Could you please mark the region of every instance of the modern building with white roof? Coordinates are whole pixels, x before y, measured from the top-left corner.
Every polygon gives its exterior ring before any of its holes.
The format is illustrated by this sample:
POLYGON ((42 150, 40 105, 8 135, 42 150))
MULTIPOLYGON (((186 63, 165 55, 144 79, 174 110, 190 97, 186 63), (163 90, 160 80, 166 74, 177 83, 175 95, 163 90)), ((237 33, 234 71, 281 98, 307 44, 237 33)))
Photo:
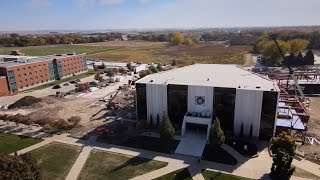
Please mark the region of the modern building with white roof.
POLYGON ((208 137, 211 126, 215 118, 219 119, 222 128, 226 133, 236 135, 250 136, 262 139, 270 139, 275 133, 277 106, 279 94, 279 88, 273 81, 243 69, 235 65, 201 64, 193 65, 149 75, 136 82, 137 104, 138 122, 149 124, 149 126, 158 126, 163 112, 167 113, 175 128, 181 130, 183 136, 196 127, 205 130, 208 137))

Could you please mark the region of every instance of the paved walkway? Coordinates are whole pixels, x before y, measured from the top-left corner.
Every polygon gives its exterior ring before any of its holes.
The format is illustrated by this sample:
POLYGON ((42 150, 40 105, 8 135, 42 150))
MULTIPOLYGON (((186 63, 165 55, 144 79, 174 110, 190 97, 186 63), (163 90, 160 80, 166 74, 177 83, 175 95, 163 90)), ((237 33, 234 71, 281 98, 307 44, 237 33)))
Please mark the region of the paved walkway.
MULTIPOLYGON (((71 138, 64 135, 56 135, 51 137, 47 137, 44 141, 17 152, 20 153, 25 153, 54 141, 71 144, 73 145, 84 146, 84 150, 80 154, 74 165, 68 175, 68 179, 76 179, 78 176, 91 150, 94 148, 106 151, 133 156, 137 156, 149 159, 160 161, 167 162, 168 166, 135 178, 133 179, 152 179, 174 171, 183 168, 187 167, 194 179, 203 179, 201 172, 204 169, 216 171, 222 171, 220 172, 256 179, 269 179, 268 173, 269 174, 272 161, 267 148, 262 150, 257 158, 248 158, 244 157, 227 145, 221 147, 234 156, 238 160, 238 164, 234 166, 211 162, 202 160, 199 164, 198 158, 174 154, 167 154, 126 147, 102 143, 96 142, 96 137, 92 137, 87 141, 71 138)), ((320 166, 306 160, 298 161, 294 159, 293 165, 316 175, 320 176, 320 166)), ((291 177, 294 179, 301 179, 296 177, 291 177)))
MULTIPOLYGON (((31 151, 38 148, 48 144, 54 141, 51 141, 53 140, 48 139, 46 140, 45 140, 41 142, 34 145, 28 147, 17 152, 19 154, 17 155, 22 154, 23 154, 31 151)), ((14 154, 13 152, 12 154, 14 154)))
POLYGON ((206 137, 206 135, 189 134, 181 138, 181 140, 178 146, 175 151, 175 154, 179 154, 191 156, 200 158, 202 155, 207 142, 206 137))
POLYGON ((194 163, 194 164, 188 167, 188 169, 193 180, 204 180, 204 177, 202 175, 202 168, 200 164, 202 163, 196 162, 199 164, 194 163))
POLYGON ((82 150, 82 151, 73 165, 73 166, 69 172, 69 173, 66 178, 66 180, 76 180, 78 177, 88 157, 90 153, 93 148, 91 147, 84 147, 82 150))

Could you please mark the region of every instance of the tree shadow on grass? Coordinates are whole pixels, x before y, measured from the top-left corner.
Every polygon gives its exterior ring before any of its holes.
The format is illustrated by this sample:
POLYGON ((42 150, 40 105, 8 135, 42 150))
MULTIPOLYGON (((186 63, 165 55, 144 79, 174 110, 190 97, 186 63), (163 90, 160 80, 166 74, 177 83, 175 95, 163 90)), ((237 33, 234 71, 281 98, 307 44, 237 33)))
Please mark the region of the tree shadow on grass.
POLYGON ((139 166, 137 165, 148 163, 149 161, 153 161, 151 159, 147 159, 139 157, 134 157, 130 159, 121 165, 110 171, 113 173, 117 172, 118 171, 127 167, 134 166, 139 166))

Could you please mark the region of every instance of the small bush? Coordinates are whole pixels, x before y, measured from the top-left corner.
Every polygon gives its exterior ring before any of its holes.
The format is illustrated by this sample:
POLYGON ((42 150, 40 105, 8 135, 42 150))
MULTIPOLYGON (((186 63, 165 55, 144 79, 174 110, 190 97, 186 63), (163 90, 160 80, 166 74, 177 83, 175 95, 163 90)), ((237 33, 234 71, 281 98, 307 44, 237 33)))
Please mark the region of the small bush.
POLYGON ((160 138, 163 139, 172 139, 174 135, 175 131, 175 130, 172 125, 170 120, 169 119, 169 118, 166 113, 163 113, 162 120, 160 126, 160 138))

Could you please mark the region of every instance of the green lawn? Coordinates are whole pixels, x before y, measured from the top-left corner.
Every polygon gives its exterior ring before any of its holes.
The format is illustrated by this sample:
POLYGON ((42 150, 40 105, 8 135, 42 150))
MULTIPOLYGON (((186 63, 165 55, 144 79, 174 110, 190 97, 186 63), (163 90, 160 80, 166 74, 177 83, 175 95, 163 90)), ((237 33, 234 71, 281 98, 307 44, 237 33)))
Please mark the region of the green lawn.
POLYGON ((204 150, 203 155, 202 155, 204 160, 220 163, 231 165, 233 165, 237 164, 237 160, 230 154, 222 148, 220 147, 216 149, 213 149, 209 146, 211 145, 206 145, 205 149, 204 150))
POLYGON ((68 82, 75 79, 80 78, 80 79, 83 78, 93 75, 95 75, 97 72, 93 70, 89 70, 89 71, 84 73, 69 77, 61 80, 57 80, 47 84, 42 85, 29 89, 28 89, 20 92, 30 92, 32 91, 44 89, 50 87, 54 87, 52 86, 57 85, 63 83, 68 82))
POLYGON ((116 141, 110 137, 100 136, 97 140, 98 142, 102 142, 119 145, 123 146, 130 147, 147 150, 171 154, 173 152, 174 152, 178 145, 180 141, 172 139, 168 140, 163 140, 159 138, 153 137, 141 136, 131 137, 122 142, 116 141))
POLYGON ((42 141, 41 139, 29 138, 21 136, 12 135, 10 134, 0 133, 0 153, 10 154, 12 153, 28 147, 38 143, 42 141))
POLYGON ((39 46, 19 47, 1 47, 0 50, 0 54, 10 54, 11 49, 12 50, 19 50, 26 55, 31 56, 43 56, 55 54, 72 53, 84 53, 91 54, 104 52, 113 50, 122 49, 122 47, 99 46, 95 46, 75 45, 54 45, 52 46, 39 46))
POLYGON ((192 180, 192 178, 187 168, 183 168, 165 175, 155 179, 156 180, 192 180))
POLYGON ((42 171, 44 176, 44 179, 48 180, 52 179, 57 180, 63 180, 65 179, 81 151, 82 147, 78 146, 70 145, 59 143, 54 142, 36 149, 30 152, 31 156, 37 160, 38 164, 42 171))
POLYGON ((205 180, 212 180, 210 179, 219 180, 251 180, 251 179, 238 176, 230 175, 231 174, 226 174, 218 172, 211 171, 205 170, 202 173, 202 174, 205 180))
POLYGON ((138 157, 134 157, 103 151, 93 149, 91 152, 83 168, 82 169, 78 179, 83 180, 99 180, 99 179, 103 180, 107 179, 118 180, 124 180, 139 176, 166 166, 168 163, 151 160, 138 157))

